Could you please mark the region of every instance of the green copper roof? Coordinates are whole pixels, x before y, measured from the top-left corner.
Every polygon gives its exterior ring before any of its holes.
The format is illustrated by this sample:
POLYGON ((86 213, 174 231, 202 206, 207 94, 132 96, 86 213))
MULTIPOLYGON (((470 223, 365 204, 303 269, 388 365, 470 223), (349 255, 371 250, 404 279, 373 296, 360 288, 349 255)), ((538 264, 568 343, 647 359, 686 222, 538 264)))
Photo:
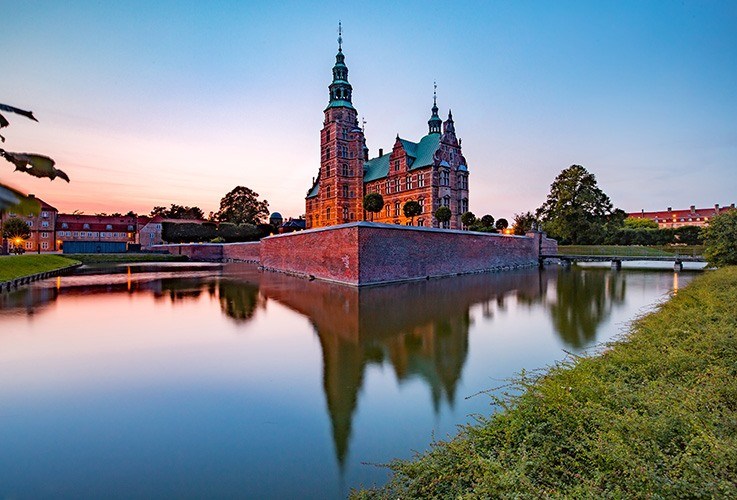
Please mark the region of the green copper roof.
POLYGON ((328 108, 343 107, 354 109, 352 104, 350 101, 342 100, 333 100, 331 101, 330 101, 326 109, 328 108))
MULTIPOLYGON (((409 169, 412 170, 432 165, 433 161, 433 155, 439 146, 440 134, 430 134, 423 137, 418 144, 407 140, 400 139, 403 147, 408 155, 415 158, 409 169)), ((364 164, 365 171, 364 176, 364 182, 372 181, 386 177, 389 171, 389 164, 390 154, 386 154, 368 161, 364 164)))
POLYGON ((317 196, 319 192, 319 174, 318 177, 311 188, 308 192, 306 196, 306 198, 313 198, 317 196))

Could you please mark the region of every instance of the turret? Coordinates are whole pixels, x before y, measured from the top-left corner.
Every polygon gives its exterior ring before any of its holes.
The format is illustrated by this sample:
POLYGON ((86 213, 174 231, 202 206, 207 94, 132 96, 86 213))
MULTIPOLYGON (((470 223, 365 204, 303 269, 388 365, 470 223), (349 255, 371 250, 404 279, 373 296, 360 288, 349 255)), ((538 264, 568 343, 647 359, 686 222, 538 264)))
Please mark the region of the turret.
POLYGON ((442 121, 439 117, 438 113, 438 109, 436 99, 437 97, 436 92, 437 86, 434 82, 434 89, 432 113, 430 120, 428 121, 429 129, 429 135, 434 133, 441 134, 441 129, 442 121))

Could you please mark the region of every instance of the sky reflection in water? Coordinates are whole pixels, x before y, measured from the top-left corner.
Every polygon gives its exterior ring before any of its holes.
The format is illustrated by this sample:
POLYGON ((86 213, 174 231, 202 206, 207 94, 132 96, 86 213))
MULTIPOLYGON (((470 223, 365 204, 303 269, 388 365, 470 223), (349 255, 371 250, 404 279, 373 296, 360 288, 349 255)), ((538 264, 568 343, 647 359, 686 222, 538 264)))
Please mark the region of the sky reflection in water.
POLYGON ((432 438, 451 434, 474 413, 490 413, 488 396, 467 397, 498 385, 518 371, 546 366, 566 356, 563 350, 580 352, 617 335, 628 321, 690 280, 691 274, 593 269, 560 271, 556 268, 458 277, 359 290, 338 285, 257 271, 254 265, 180 265, 119 267, 114 274, 97 274, 101 269, 43 282, 0 297, 0 496, 176 496, 341 497, 353 486, 383 482, 387 471, 365 463, 381 463, 425 449, 432 438))

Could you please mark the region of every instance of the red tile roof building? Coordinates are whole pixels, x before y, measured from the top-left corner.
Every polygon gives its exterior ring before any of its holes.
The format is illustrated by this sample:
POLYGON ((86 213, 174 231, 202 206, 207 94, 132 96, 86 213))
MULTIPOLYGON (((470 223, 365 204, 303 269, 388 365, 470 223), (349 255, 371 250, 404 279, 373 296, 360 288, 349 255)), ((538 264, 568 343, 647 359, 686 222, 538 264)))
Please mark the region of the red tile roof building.
POLYGON ((627 213, 628 217, 637 218, 645 218, 655 221, 661 229, 666 228, 677 228, 683 226, 705 226, 711 218, 726 210, 730 210, 735 208, 734 202, 730 206, 722 207, 718 204, 708 208, 696 208, 694 204, 688 209, 681 209, 673 210, 670 206, 664 211, 653 211, 647 212, 643 210, 639 212, 627 213))
POLYGON ((57 245, 59 249, 63 248, 64 242, 71 241, 100 242, 116 242, 135 243, 137 232, 137 218, 133 216, 105 216, 74 214, 58 214, 56 221, 56 233, 57 245))

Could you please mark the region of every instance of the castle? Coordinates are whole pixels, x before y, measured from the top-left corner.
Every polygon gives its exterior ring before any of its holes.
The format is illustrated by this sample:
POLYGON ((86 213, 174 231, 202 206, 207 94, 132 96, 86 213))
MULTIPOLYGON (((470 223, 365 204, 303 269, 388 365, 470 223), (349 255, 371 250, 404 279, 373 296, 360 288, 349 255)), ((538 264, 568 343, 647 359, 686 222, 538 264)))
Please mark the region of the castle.
POLYGON ((306 196, 306 225, 307 229, 365 220, 384 223, 462 229, 461 215, 469 210, 469 173, 466 161, 461 152, 461 142, 456 135, 451 111, 445 122, 440 119, 435 95, 427 134, 416 143, 397 136, 391 152, 385 154, 381 148, 377 157, 370 160, 363 129, 359 126, 356 110, 352 104, 352 87, 348 81, 348 70, 342 50, 342 37, 339 35, 336 61, 332 70, 333 80, 329 87, 330 102, 324 111, 325 119, 321 134, 321 155, 320 170, 306 196), (369 193, 381 193, 385 205, 379 213, 367 213, 363 207, 363 197, 369 193), (403 216, 403 207, 407 201, 417 201, 422 209, 420 215, 413 218, 403 216), (449 207, 452 215, 449 221, 440 223, 434 218, 434 212, 441 206, 449 207))

